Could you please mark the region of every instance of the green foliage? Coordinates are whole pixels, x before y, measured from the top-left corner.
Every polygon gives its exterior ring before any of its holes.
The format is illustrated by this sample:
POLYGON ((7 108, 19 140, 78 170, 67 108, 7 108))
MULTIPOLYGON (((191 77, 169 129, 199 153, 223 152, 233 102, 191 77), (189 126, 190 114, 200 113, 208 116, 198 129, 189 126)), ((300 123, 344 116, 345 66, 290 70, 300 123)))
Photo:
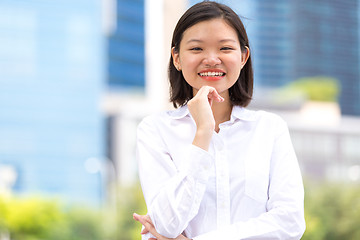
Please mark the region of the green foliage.
MULTIPOLYGON (((57 201, 39 198, 19 199, 0 197, 0 233, 5 230, 9 232, 12 240, 83 240, 87 239, 98 240, 141 240, 140 231, 142 226, 131 218, 133 213, 146 214, 146 207, 139 184, 131 187, 118 189, 116 207, 99 209, 87 208, 76 206, 64 207, 57 201)), ((316 184, 312 182, 305 185, 305 215, 307 228, 302 240, 309 240, 360 239, 360 184, 340 184, 330 183, 316 184)))
MULTIPOLYGON (((74 207, 67 212, 68 234, 70 235, 65 239, 73 240, 96 239, 101 239, 104 234, 102 227, 102 215, 96 210, 92 209, 88 209, 81 207, 74 207)), ((64 239, 63 237, 59 239, 64 239)))
POLYGON ((119 234, 121 234, 121 240, 132 240, 141 239, 141 234, 140 236, 141 228, 141 224, 133 220, 132 216, 135 212, 139 214, 143 215, 147 213, 146 206, 141 189, 139 184, 136 184, 135 186, 127 188, 121 188, 120 191, 121 193, 119 199, 119 209, 118 213, 119 217, 119 234))
POLYGON ((35 198, 25 200, 21 199, 2 199, 3 205, 3 217, 4 224, 7 229, 11 233, 12 239, 22 239, 26 240, 37 239, 45 239, 50 233, 50 229, 58 223, 63 217, 62 213, 58 209, 57 203, 35 198))
POLYGON ((130 240, 141 239, 140 231, 142 226, 132 218, 132 213, 146 214, 146 207, 139 183, 134 186, 119 189, 115 206, 99 209, 80 206, 65 206, 58 201, 53 199, 47 199, 39 197, 35 198, 12 198, 0 196, 0 237, 2 232, 9 232, 12 240, 89 240, 130 240))
POLYGON ((0 197, 0 233, 7 230, 5 218, 5 214, 7 213, 7 209, 5 200, 0 197))
POLYGON ((333 102, 337 101, 338 96, 340 87, 338 81, 334 78, 322 76, 316 76, 314 77, 307 77, 301 78, 285 86, 284 90, 293 94, 305 94, 309 100, 318 101, 328 101, 333 102))
POLYGON ((0 215, 2 230, 0 227, 0 233, 3 231, 9 232, 12 240, 61 240, 65 239, 69 240, 92 239, 101 239, 102 233, 101 225, 99 223, 99 216, 94 209, 87 209, 73 208, 65 210, 58 201, 38 197, 36 198, 10 198, 0 197, 0 215))
POLYGON ((302 239, 305 240, 316 240, 360 239, 360 186, 356 184, 325 183, 313 186, 307 185, 306 189, 305 206, 305 215, 307 226, 306 231, 302 239))

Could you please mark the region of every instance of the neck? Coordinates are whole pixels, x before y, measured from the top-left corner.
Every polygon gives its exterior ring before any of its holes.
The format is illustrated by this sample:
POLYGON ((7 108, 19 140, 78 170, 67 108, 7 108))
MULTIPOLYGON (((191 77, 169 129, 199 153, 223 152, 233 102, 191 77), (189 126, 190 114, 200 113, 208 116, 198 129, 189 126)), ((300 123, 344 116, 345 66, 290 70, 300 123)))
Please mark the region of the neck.
POLYGON ((232 105, 229 99, 230 98, 225 98, 225 101, 220 103, 218 102, 213 102, 212 107, 212 109, 215 121, 215 131, 218 132, 219 132, 219 124, 230 120, 232 109, 232 105))

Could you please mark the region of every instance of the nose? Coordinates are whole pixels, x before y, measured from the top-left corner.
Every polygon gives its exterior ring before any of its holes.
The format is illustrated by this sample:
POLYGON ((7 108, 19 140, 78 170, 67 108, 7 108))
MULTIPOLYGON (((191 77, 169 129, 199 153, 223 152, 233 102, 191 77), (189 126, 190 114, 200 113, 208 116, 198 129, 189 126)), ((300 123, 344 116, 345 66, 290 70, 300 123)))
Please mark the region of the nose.
POLYGON ((211 66, 211 67, 221 64, 221 61, 217 53, 213 52, 208 52, 204 57, 203 61, 204 65, 211 66))

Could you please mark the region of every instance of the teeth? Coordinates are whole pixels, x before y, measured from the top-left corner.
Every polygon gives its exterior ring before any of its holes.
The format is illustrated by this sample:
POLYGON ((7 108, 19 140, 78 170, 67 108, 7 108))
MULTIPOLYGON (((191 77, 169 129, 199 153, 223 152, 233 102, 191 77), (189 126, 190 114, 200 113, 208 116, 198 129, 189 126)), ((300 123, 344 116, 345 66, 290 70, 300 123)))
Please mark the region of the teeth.
POLYGON ((222 76, 225 74, 222 72, 204 72, 200 73, 200 76, 222 76))

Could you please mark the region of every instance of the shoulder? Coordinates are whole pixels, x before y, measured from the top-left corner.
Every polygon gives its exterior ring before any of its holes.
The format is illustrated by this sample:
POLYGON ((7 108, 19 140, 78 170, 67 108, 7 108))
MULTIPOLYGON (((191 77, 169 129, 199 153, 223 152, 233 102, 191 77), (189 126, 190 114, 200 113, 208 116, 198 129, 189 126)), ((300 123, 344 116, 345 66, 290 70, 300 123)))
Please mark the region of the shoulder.
POLYGON ((165 111, 161 112, 157 112, 150 115, 144 117, 140 122, 138 126, 138 128, 151 127, 155 127, 155 126, 160 124, 161 122, 166 121, 167 117, 167 112, 165 111))
POLYGON ((257 110, 256 113, 259 119, 264 121, 268 121, 272 123, 284 123, 285 125, 285 122, 282 117, 281 117, 277 114, 270 112, 262 110, 257 110))
POLYGON ((245 109, 247 117, 248 116, 252 116, 248 118, 251 119, 255 125, 254 127, 259 128, 257 129, 262 129, 268 133, 272 132, 273 134, 277 135, 281 132, 288 131, 288 127, 287 124, 283 118, 277 114, 270 112, 262 110, 253 110, 245 109))
POLYGON ((158 112, 147 116, 143 118, 140 122, 137 127, 137 137, 138 141, 145 140, 148 142, 151 141, 151 142, 156 141, 160 135, 160 131, 162 123, 162 122, 166 121, 166 113, 164 112, 158 112))
POLYGON ((168 125, 173 121, 184 118, 189 114, 187 107, 182 107, 174 110, 169 110, 157 112, 147 116, 143 118, 140 122, 138 126, 138 129, 145 128, 156 128, 160 126, 164 127, 168 125))
POLYGON ((245 108, 242 108, 241 111, 243 111, 242 115, 246 117, 243 117, 243 118, 250 121, 261 122, 266 122, 270 124, 273 123, 285 123, 285 121, 278 115, 274 113, 262 110, 253 110, 245 108))

